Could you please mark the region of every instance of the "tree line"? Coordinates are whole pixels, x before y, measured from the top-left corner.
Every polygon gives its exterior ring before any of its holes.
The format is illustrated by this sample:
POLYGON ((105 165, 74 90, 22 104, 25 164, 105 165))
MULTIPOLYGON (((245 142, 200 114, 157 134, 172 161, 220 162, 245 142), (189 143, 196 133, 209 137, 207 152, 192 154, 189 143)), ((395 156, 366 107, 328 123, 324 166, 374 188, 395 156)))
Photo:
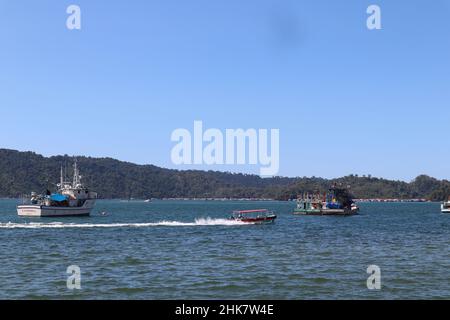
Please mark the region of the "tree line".
MULTIPOLYGON (((335 179, 327 179, 315 177, 301 177, 291 178, 285 177, 263 178, 256 175, 210 171, 166 169, 151 165, 140 165, 108 158, 76 157, 83 177, 83 181, 90 188, 98 193, 101 198, 134 198, 138 199, 157 198, 261 198, 283 200, 295 199, 297 195, 306 192, 325 192, 333 183, 349 187, 355 198, 397 198, 401 199, 422 198, 435 201, 445 200, 450 194, 450 182, 422 175, 410 182, 396 181, 368 176, 351 175, 335 179)), ((44 157, 32 152, 21 152, 13 150, 0 149, 0 197, 19 197, 32 191, 43 192, 47 189, 55 190, 55 183, 59 181, 59 172, 62 165, 69 168, 68 173, 70 177, 73 158, 67 155, 50 157, 44 157)))

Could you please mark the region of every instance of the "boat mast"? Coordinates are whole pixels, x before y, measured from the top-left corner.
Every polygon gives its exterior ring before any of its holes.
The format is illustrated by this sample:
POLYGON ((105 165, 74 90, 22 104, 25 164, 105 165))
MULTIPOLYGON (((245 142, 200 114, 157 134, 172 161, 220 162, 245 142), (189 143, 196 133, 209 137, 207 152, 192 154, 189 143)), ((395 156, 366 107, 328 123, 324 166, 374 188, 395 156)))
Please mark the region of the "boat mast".
POLYGON ((79 174, 77 165, 77 161, 75 158, 74 165, 74 171, 73 184, 73 188, 77 188, 80 183, 79 174))
POLYGON ((64 187, 64 181, 63 172, 63 168, 61 164, 60 175, 60 189, 63 189, 64 187))

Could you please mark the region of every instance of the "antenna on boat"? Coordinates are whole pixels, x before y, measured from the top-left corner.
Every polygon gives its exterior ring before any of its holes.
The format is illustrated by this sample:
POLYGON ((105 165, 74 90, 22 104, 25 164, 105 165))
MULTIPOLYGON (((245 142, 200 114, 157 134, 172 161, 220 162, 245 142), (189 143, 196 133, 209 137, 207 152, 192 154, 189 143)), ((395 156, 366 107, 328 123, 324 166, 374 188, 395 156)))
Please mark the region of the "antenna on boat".
POLYGON ((74 158, 74 169, 73 184, 73 188, 77 188, 81 186, 81 174, 80 176, 77 164, 77 158, 74 158))
POLYGON ((78 159, 74 158, 74 166, 73 164, 74 168, 73 181, 73 186, 75 189, 78 184, 78 175, 77 160, 78 159))
POLYGON ((64 186, 63 187, 64 183, 63 171, 63 167, 61 164, 60 173, 60 188, 61 190, 64 186))

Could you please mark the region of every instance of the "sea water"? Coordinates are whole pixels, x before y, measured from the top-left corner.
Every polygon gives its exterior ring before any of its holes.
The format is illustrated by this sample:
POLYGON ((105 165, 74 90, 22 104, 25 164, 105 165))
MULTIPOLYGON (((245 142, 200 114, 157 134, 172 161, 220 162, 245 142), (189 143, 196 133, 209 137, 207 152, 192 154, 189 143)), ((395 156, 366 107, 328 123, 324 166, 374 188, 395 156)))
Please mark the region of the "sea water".
POLYGON ((295 216, 291 214, 296 203, 290 202, 208 201, 156 201, 149 203, 139 201, 99 200, 91 217, 75 218, 19 218, 15 210, 18 200, 0 200, 0 299, 416 299, 450 299, 450 215, 440 213, 439 203, 362 203, 360 215, 348 217, 295 216), (248 225, 227 219, 233 210, 258 209, 263 208, 274 210, 278 215, 277 223, 270 225, 248 225), (367 286, 367 267, 374 264, 380 268, 381 290, 369 290, 367 286), (67 267, 77 265, 81 272, 81 289, 67 289, 67 267))

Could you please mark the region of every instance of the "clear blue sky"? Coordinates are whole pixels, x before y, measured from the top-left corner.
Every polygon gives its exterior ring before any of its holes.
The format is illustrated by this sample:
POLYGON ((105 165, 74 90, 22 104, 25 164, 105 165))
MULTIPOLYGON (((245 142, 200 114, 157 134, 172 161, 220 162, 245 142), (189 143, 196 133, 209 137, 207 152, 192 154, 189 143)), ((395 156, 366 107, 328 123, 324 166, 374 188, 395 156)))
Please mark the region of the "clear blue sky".
MULTIPOLYGON (((280 175, 336 177, 353 173, 407 180, 424 173, 440 178, 450 179, 450 0, 387 1, 343 0, 338 1, 262 0, 115 1, 59 0, 47 1, 0 0, 0 147, 33 151, 46 155, 64 154, 114 157, 123 160, 172 168, 170 133, 177 128, 192 128, 194 120, 202 120, 207 128, 280 128, 280 175), (66 7, 71 4, 80 5, 82 12, 82 31, 69 31, 66 27, 66 7), (366 7, 377 3, 382 9, 382 31, 369 31, 366 27, 366 7)), ((194 168, 257 172, 255 167, 200 167, 194 168)))

